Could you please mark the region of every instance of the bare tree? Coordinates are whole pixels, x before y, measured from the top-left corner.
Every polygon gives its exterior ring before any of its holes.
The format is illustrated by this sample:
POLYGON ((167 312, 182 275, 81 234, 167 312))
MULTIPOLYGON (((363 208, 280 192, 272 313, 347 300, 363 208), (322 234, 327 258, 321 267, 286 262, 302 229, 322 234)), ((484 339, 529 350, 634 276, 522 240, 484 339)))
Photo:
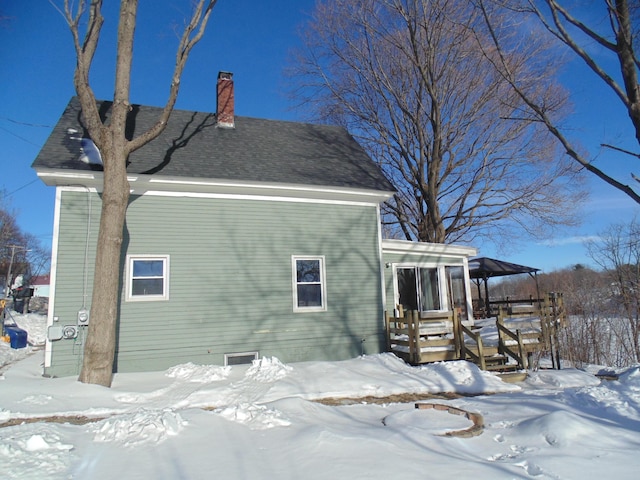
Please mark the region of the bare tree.
POLYGON ((27 278, 40 274, 48 269, 50 256, 50 252, 41 246, 41 242, 35 237, 21 230, 17 222, 18 212, 12 209, 9 203, 2 197, 4 192, 0 191, 0 277, 2 281, 0 289, 0 295, 9 293, 4 289, 10 286, 13 279, 17 274, 24 274, 27 278))
MULTIPOLYGON (((520 44, 504 42, 500 32, 510 29, 526 42, 539 35, 539 31, 531 31, 531 23, 525 21, 500 24, 494 21, 496 8, 534 17, 555 40, 568 47, 575 57, 584 62, 606 89, 613 92, 627 112, 637 140, 640 144, 640 87, 637 82, 640 63, 636 48, 640 27, 640 5, 626 0, 602 0, 598 2, 588 2, 588 7, 577 2, 572 5, 573 9, 564 5, 569 3, 556 0, 473 0, 483 12, 492 38, 491 51, 495 48, 504 56, 494 64, 528 107, 527 121, 541 122, 558 141, 569 157, 582 167, 613 187, 621 191, 636 202, 640 204, 640 195, 630 186, 594 164, 593 159, 581 152, 560 122, 549 113, 548 105, 525 88, 519 74, 512 70, 504 59, 512 54, 513 49, 520 48, 520 44), (592 14, 594 5, 600 8, 601 15, 589 25, 586 21, 581 20, 576 12, 592 14)), ((630 151, 620 146, 603 143, 602 146, 640 158, 640 153, 630 151)), ((535 57, 530 57, 531 61, 540 61, 535 57)), ((640 181, 632 172, 631 174, 636 181, 640 181)))
POLYGON ((580 367, 585 364, 614 365, 612 353, 616 344, 612 340, 606 311, 609 301, 609 291, 607 287, 607 280, 601 272, 580 266, 575 266, 571 269, 566 269, 542 275, 540 279, 540 285, 546 291, 563 292, 564 304, 569 315, 566 327, 558 331, 560 343, 559 348, 563 358, 576 367, 580 367))
POLYGON ((608 309, 610 329, 614 336, 618 354, 618 362, 624 361, 627 365, 640 362, 640 224, 634 221, 629 224, 614 224, 600 236, 600 240, 592 241, 587 244, 589 255, 604 271, 609 279, 610 293, 610 308, 608 309))
POLYGON ((114 96, 109 122, 105 124, 101 119, 89 79, 89 74, 104 20, 102 13, 102 0, 82 0, 75 8, 70 0, 65 0, 62 12, 72 33, 77 60, 74 77, 75 88, 81 104, 85 124, 90 136, 100 151, 104 167, 101 216, 97 243, 96 260, 90 315, 91 319, 85 345, 80 381, 107 386, 111 385, 115 352, 118 292, 120 281, 120 263, 124 224, 129 196, 129 186, 126 173, 127 158, 130 154, 155 138, 164 130, 177 98, 182 73, 190 52, 202 37, 216 0, 199 0, 195 3, 192 17, 186 25, 179 42, 174 70, 167 101, 162 113, 153 127, 139 136, 131 139, 125 137, 125 127, 131 108, 129 97, 133 46, 138 0, 120 0, 114 96), (86 19, 86 26, 83 34, 82 27, 86 19))
MULTIPOLYGON (((352 131, 383 169, 398 191, 394 198, 383 207, 385 230, 388 235, 439 243, 484 239, 508 241, 518 232, 541 234, 554 226, 571 224, 574 220, 573 209, 579 196, 574 168, 553 150, 553 139, 537 124, 512 121, 525 105, 487 60, 478 44, 473 27, 483 18, 464 0, 367 0, 359 1, 337 0, 318 3, 313 17, 304 33, 305 49, 294 58, 292 75, 300 86, 296 93, 305 106, 311 106, 321 119, 343 124, 352 131)), ((560 112, 563 106, 557 91, 546 84, 553 71, 529 70, 523 56, 514 51, 509 60, 513 69, 530 77, 531 88, 560 112)))
POLYGON ((10 286, 13 274, 17 271, 22 271, 27 264, 26 257, 29 247, 27 244, 27 237, 20 229, 16 220, 16 213, 0 203, 0 274, 3 280, 0 290, 0 295, 7 293, 4 288, 10 286))
MULTIPOLYGON (((604 246, 602 241, 592 242, 592 247, 597 254, 601 266, 606 265, 605 270, 594 270, 581 265, 538 275, 539 292, 557 292, 562 294, 568 317, 566 327, 558 330, 559 343, 557 347, 564 361, 568 361, 573 366, 580 367, 586 364, 604 365, 612 367, 624 367, 636 363, 633 347, 633 325, 626 318, 629 310, 622 305, 619 275, 614 274, 615 270, 608 270, 612 265, 611 261, 619 255, 601 255, 600 251, 604 246)), ((494 298, 525 298, 536 293, 535 282, 524 276, 513 276, 490 286, 490 295, 494 298)), ((611 246, 612 242, 609 238, 604 243, 611 246)), ((621 271, 628 273, 627 268, 621 271)))

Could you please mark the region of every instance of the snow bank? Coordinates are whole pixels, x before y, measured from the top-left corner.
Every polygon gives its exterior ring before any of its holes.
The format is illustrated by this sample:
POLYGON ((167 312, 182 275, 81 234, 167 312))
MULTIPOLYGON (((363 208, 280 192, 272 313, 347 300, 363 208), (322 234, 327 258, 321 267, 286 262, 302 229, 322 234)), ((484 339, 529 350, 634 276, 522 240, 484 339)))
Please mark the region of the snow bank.
POLYGON ((116 443, 124 447, 134 447, 144 443, 148 443, 156 445, 170 436, 178 435, 186 423, 178 413, 169 409, 161 411, 150 411, 143 408, 131 414, 126 414, 104 420, 90 426, 89 431, 93 433, 93 442, 109 442, 116 443))
POLYGON ((520 386, 503 382, 497 375, 480 370, 476 365, 464 361, 435 363, 419 367, 412 367, 391 353, 366 356, 339 362, 302 362, 291 365, 286 376, 280 377, 264 395, 263 400, 268 401, 289 396, 298 396, 302 398, 314 400, 324 398, 343 398, 382 397, 407 393, 412 394, 421 394, 451 392, 473 394, 520 391, 520 386))
POLYGON ((274 409, 269 408, 263 405, 247 404, 240 404, 238 405, 231 405, 227 407, 215 410, 215 413, 228 420, 249 426, 250 428, 258 430, 291 425, 290 421, 283 417, 282 413, 274 409))
POLYGON ((175 366, 168 369, 165 373, 167 377, 184 380, 191 382, 204 383, 214 382, 222 380, 228 377, 231 367, 224 367, 212 365, 199 365, 190 363, 175 366))
POLYGON ((80 416, 79 424, 34 422, 0 428, 0 470, 6 479, 49 479, 88 478, 99 480, 139 478, 181 478, 197 480, 214 477, 271 480, 275 478, 303 478, 313 480, 332 478, 388 479, 402 473, 403 478, 542 478, 597 478, 636 479, 640 464, 637 448, 640 442, 640 365, 620 372, 618 380, 601 382, 596 376, 576 369, 532 371, 528 380, 517 385, 503 383, 498 375, 481 371, 469 362, 449 362, 412 367, 391 354, 370 355, 340 362, 310 362, 285 364, 276 358, 264 358, 249 365, 225 367, 187 363, 159 372, 114 375, 112 388, 81 384, 74 378, 42 378, 42 353, 29 346, 12 359, 0 378, 0 421, 49 416, 80 416), (470 439, 442 437, 448 432, 466 429, 472 424, 466 417, 434 409, 415 409, 413 403, 355 403, 333 406, 308 401, 330 397, 351 398, 444 392, 470 394, 453 400, 436 400, 461 410, 479 414, 484 418, 483 434, 470 439))

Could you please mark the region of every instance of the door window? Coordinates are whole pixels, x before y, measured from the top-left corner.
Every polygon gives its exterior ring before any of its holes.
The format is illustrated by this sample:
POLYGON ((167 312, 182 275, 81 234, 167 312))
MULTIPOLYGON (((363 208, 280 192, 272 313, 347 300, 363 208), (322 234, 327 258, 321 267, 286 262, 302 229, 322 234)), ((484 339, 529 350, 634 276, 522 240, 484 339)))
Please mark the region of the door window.
POLYGON ((445 268, 449 287, 452 305, 456 310, 459 318, 466 320, 468 317, 467 294, 466 289, 466 282, 464 276, 464 270, 462 266, 449 266, 445 268))
POLYGON ((405 311, 416 310, 422 311, 439 310, 442 308, 437 268, 413 267, 401 267, 396 270, 399 301, 405 311))

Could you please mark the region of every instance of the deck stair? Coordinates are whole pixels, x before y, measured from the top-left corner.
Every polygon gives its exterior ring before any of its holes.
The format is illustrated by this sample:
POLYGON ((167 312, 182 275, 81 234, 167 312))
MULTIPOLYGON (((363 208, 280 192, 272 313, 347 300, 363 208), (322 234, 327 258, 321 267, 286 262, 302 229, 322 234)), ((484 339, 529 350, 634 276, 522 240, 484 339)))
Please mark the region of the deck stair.
MULTIPOLYGON (((415 365, 439 361, 454 360, 468 360, 474 362, 483 370, 502 372, 510 372, 527 368, 526 356, 516 354, 508 344, 494 346, 484 345, 480 330, 474 328, 470 325, 460 321, 455 312, 422 312, 412 311, 404 312, 399 308, 400 315, 389 316, 388 312, 385 316, 387 348, 408 363, 415 365)), ((517 335, 510 332, 517 339, 517 335)))
POLYGON ((484 370, 503 373, 524 369, 527 367, 519 359, 510 354, 499 345, 495 346, 485 344, 480 330, 473 330, 461 324, 460 327, 462 341, 461 354, 461 359, 470 360, 484 370), (512 362, 516 359, 516 363, 512 362))
POLYGON ((550 352, 553 356, 554 346, 557 342, 558 330, 566 325, 566 315, 561 294, 553 293, 541 299, 530 299, 519 302, 512 300, 499 307, 497 317, 481 328, 474 326, 473 322, 461 321, 455 311, 433 312, 403 311, 402 306, 398 306, 392 315, 385 313, 387 349, 406 361, 414 365, 447 360, 468 360, 477 364, 481 369, 499 372, 510 372, 529 369, 533 354, 541 352, 550 352), (489 342, 482 337, 487 335, 487 329, 494 332, 493 339, 489 342))
POLYGON ((494 356, 489 357, 485 357, 485 370, 497 372, 501 373, 514 372, 523 369, 519 364, 509 363, 509 356, 499 354, 494 356))

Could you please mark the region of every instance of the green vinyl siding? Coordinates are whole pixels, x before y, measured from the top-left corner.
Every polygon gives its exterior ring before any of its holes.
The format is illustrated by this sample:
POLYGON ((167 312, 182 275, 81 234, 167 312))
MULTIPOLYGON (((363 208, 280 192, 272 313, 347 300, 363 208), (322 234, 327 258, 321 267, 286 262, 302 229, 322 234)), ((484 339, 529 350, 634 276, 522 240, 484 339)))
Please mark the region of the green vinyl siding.
MULTIPOLYGON (((258 351, 261 356, 274 356, 285 362, 346 359, 365 353, 378 353, 383 347, 382 301, 377 212, 376 206, 331 204, 230 198, 222 199, 146 195, 132 197, 127 214, 121 268, 125 268, 125 255, 154 255, 170 257, 168 300, 148 301, 126 301, 125 277, 122 287, 117 352, 117 372, 159 370, 184 362, 222 364, 226 353, 258 351), (293 312, 292 257, 296 256, 324 256, 326 276, 326 312, 293 312)), ((94 257, 100 208, 99 195, 76 191, 64 191, 60 209, 54 312, 60 324, 74 324, 77 312, 83 303, 84 281, 87 277, 86 306, 90 307, 94 257), (88 209, 92 211, 90 232, 87 236, 88 209), (88 237, 89 246, 85 263, 85 244, 88 237)), ((82 332, 78 339, 52 342, 52 364, 46 373, 53 375, 77 374, 81 360, 82 332)))

